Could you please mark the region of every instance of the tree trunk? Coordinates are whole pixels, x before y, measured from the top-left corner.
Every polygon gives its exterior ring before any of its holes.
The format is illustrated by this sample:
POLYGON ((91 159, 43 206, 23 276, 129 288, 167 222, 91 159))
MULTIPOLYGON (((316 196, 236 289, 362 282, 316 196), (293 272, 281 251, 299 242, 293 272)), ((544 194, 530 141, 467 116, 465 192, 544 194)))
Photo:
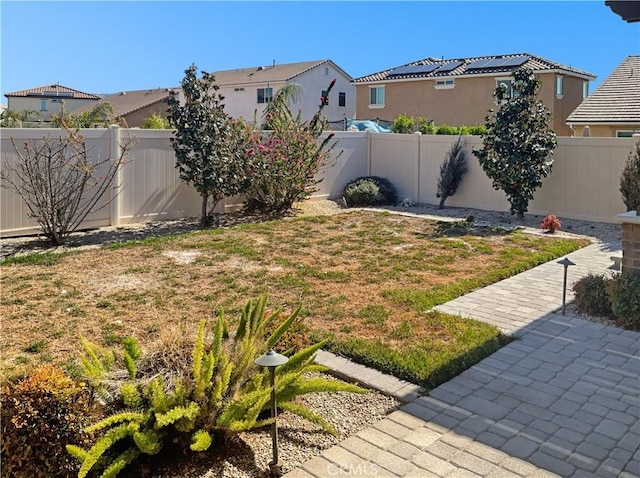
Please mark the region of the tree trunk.
POLYGON ((208 211, 207 210, 208 199, 209 195, 205 193, 202 193, 201 196, 202 200, 201 207, 201 221, 200 221, 202 226, 205 226, 207 222, 208 211))
POLYGON ((446 198, 443 194, 440 199, 439 205, 439 209, 443 209, 445 204, 446 198))

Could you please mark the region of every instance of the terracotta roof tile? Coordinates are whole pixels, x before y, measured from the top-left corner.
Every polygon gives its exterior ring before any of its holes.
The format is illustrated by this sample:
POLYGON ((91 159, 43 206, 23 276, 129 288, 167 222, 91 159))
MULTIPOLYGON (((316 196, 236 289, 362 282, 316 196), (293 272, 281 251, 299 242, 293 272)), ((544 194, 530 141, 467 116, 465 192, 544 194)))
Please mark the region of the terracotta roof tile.
MULTIPOLYGON (((431 72, 410 74, 402 74, 402 79, 412 78, 413 79, 446 77, 471 76, 490 73, 509 73, 518 67, 516 66, 508 66, 492 68, 468 70, 468 66, 472 63, 481 60, 506 59, 518 57, 529 57, 522 65, 536 71, 561 70, 591 79, 596 79, 595 75, 581 70, 526 53, 520 53, 518 54, 498 55, 468 58, 448 59, 436 59, 430 57, 401 66, 434 65, 441 66, 460 61, 460 65, 449 71, 441 72, 439 68, 431 72)), ((385 81, 394 81, 395 78, 388 76, 396 67, 357 78, 352 83, 363 83, 385 81)))
POLYGON ((600 122, 623 123, 640 123, 640 56, 628 56, 600 85, 597 89, 580 104, 567 118, 567 123, 593 123, 600 122))
POLYGON ((49 97, 64 97, 78 99, 94 99, 98 100, 102 97, 98 95, 83 92, 57 84, 22 90, 5 94, 6 97, 21 97, 34 96, 46 98, 49 97))

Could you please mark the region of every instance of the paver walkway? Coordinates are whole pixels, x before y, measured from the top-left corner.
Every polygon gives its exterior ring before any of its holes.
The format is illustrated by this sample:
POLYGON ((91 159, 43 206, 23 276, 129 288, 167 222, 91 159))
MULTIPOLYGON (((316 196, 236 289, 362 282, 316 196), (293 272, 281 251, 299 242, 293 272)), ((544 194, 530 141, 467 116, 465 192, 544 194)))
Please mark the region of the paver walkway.
MULTIPOLYGON (((408 403, 371 427, 347 439, 285 475, 289 478, 346 476, 405 477, 603 477, 627 478, 640 476, 640 334, 559 314, 562 302, 563 267, 553 261, 440 306, 439 310, 471 317, 492 323, 519 338, 425 396, 419 396, 415 386, 326 353, 320 354, 317 360, 346 375, 354 377, 402 398, 408 403)), ((577 265, 569 268, 569 285, 590 271, 602 274, 612 263, 609 256, 619 254, 619 245, 594 244, 567 256, 577 265)))

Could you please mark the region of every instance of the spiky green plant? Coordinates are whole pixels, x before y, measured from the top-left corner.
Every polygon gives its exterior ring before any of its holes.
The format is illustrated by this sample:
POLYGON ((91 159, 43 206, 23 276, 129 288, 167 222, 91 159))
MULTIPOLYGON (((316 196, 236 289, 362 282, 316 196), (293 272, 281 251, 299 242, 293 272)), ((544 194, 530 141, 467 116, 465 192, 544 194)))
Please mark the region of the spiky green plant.
MULTIPOLYGON (((261 419, 261 412, 268 409, 271 390, 268 371, 255 365, 255 358, 271 349, 299 317, 300 307, 282 320, 281 311, 267 312, 267 297, 263 296, 255 301, 249 301, 245 306, 234 334, 228 334, 229 327, 224 315, 220 314, 213 325, 209 340, 205 321, 200 322, 191 359, 191 377, 172 386, 166 385, 175 382, 161 374, 152 379, 138 376, 136 362, 143 354, 134 339, 126 339, 123 354, 105 351, 87 342, 83 342, 87 356, 83 361, 85 372, 96 389, 105 388, 103 382, 126 371, 127 381, 118 388, 119 396, 111 404, 121 407, 117 412, 89 427, 87 431, 104 432, 87 451, 71 444, 67 450, 82 463, 79 474, 80 478, 99 468, 104 476, 115 476, 141 454, 155 455, 167 444, 198 452, 216 445, 216 434, 234 433, 270 424, 272 419, 261 419)), ((314 363, 315 354, 325 342, 320 342, 290 355, 288 362, 279 367, 276 394, 281 408, 316 423, 329 433, 336 434, 332 426, 322 417, 296 401, 296 397, 307 393, 344 391, 362 393, 367 391, 359 387, 312 373, 326 370, 314 363)))

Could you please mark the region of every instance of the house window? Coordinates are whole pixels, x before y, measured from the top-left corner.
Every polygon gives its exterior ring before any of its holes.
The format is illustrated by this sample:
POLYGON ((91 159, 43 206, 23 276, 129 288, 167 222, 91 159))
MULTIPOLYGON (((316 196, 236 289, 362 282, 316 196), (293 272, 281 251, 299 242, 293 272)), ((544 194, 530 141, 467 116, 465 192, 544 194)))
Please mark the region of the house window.
POLYGON ((328 90, 322 90, 321 97, 321 102, 326 106, 330 105, 329 104, 328 90))
POLYGON ((616 137, 621 138, 628 138, 633 136, 633 134, 637 134, 638 132, 639 131, 621 130, 617 130, 616 133, 616 137))
POLYGON ((438 89, 451 89, 455 87, 455 81, 452 79, 442 79, 440 80, 436 80, 435 88, 438 89))
POLYGON ((507 78, 501 79, 500 78, 496 80, 496 87, 500 85, 504 85, 507 89, 507 93, 506 98, 510 98, 514 95, 512 83, 512 80, 507 78))
POLYGON ((369 107, 384 107, 385 101, 385 86, 376 86, 374 87, 370 87, 370 96, 369 107))
POLYGON ((556 79, 556 95, 558 99, 562 99, 563 93, 563 77, 561 76, 557 76, 556 79))
POLYGON ((47 111, 47 100, 41 100, 40 109, 40 111, 47 111))
POLYGON ((339 101, 338 106, 341 107, 345 107, 346 105, 346 93, 344 92, 339 92, 339 96, 338 101, 339 101))
POLYGON ((583 81, 582 90, 582 95, 583 99, 586 99, 589 95, 589 82, 587 81, 583 81))
POLYGON ((271 88, 258 88, 257 91, 257 101, 259 104, 266 103, 270 103, 273 99, 273 89, 271 88))
POLYGON ((325 67, 325 76, 329 76, 329 68, 327 67, 325 67))

